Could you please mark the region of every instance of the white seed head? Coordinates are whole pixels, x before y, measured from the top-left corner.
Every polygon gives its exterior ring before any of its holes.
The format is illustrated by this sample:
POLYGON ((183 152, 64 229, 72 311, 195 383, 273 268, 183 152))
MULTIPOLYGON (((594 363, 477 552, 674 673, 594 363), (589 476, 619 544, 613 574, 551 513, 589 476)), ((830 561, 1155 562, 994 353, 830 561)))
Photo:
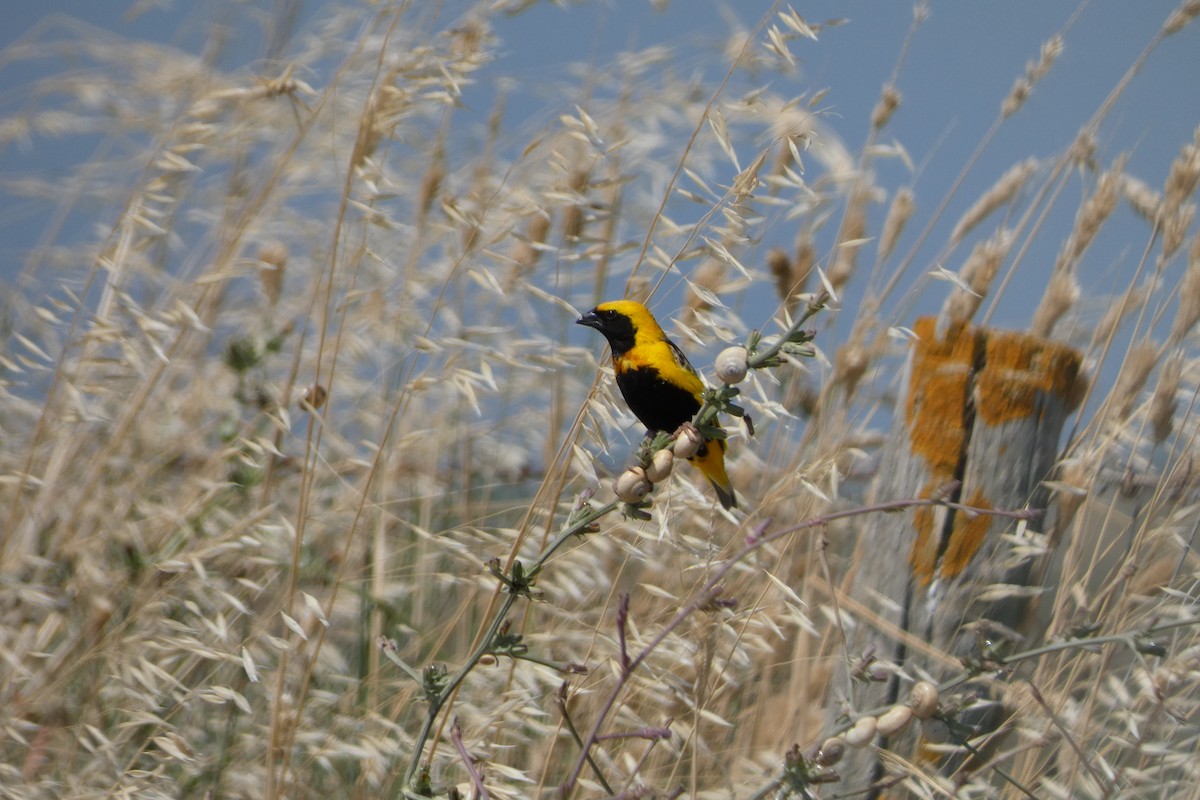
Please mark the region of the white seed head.
POLYGON ((914 716, 918 719, 923 720, 927 719, 937 712, 938 706, 938 692, 937 687, 926 681, 920 681, 915 684, 910 691, 909 704, 913 711, 914 716))
POLYGON ((695 455, 703 443, 703 438, 695 427, 688 423, 681 427, 676 434, 676 438, 673 448, 674 458, 689 459, 695 455))
POLYGON ((645 476, 652 483, 658 483, 666 479, 670 474, 673 467, 674 455, 672 451, 668 449, 663 449, 654 453, 650 465, 645 468, 645 476))
POLYGON ((647 478, 645 471, 640 467, 631 467, 620 475, 614 483, 614 492, 620 500, 626 503, 635 504, 639 503, 652 489, 652 484, 647 478))
POLYGON ((878 718, 876 724, 876 731, 883 736, 889 737, 905 729, 911 722, 914 716, 912 707, 906 705, 895 705, 878 718))
POLYGON ((748 356, 746 348, 739 346, 725 348, 717 357, 715 363, 715 367, 717 378, 727 385, 733 385, 741 382, 745 378, 748 368, 747 358, 748 356))
POLYGON ((305 389, 300 398, 302 407, 307 405, 313 409, 319 409, 323 407, 328 397, 328 391, 320 384, 313 384, 305 389))
POLYGON ((841 737, 834 736, 827 739, 822 742, 815 758, 816 763, 821 766, 832 766, 841 761, 845 751, 846 744, 841 737))
POLYGON ((858 719, 855 723, 842 737, 848 746, 859 748, 867 746, 875 737, 877 726, 875 717, 866 716, 858 719))

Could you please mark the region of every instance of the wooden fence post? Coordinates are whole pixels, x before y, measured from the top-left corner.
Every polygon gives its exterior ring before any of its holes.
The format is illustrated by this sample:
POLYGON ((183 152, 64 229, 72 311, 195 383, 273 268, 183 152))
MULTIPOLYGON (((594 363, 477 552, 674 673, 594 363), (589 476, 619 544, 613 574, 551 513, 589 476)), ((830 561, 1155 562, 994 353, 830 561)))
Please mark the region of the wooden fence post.
MULTIPOLYGON (((949 499, 974 507, 1004 509, 1045 508, 1049 494, 1039 486, 1053 470, 1063 424, 1078 402, 1079 353, 1072 348, 1025 334, 958 326, 939 332, 936 318, 919 319, 891 434, 871 490, 873 501, 931 496, 958 481, 959 487, 949 499)), ((863 609, 848 634, 850 660, 866 653, 899 665, 906 678, 879 683, 851 682, 849 706, 862 710, 904 700, 912 679, 926 673, 935 681, 960 672, 962 659, 979 657, 979 623, 1019 630, 1028 600, 1017 592, 984 594, 990 585, 1024 585, 1032 563, 1010 558, 1011 544, 1001 535, 1017 528, 1013 520, 930 507, 907 513, 876 516, 861 534, 843 589, 851 608, 863 609)), ((862 789, 883 775, 873 752, 865 750, 838 766, 847 791, 862 789)), ((911 742, 890 744, 905 749, 901 756, 912 759, 911 742)), ((834 687, 835 696, 846 697, 846 683, 834 687)))

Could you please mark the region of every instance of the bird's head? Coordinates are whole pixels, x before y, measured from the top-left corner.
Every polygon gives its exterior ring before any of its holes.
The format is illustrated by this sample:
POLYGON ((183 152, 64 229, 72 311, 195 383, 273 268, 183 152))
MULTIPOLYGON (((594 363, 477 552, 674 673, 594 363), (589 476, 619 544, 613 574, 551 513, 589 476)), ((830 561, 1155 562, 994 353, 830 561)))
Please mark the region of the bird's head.
POLYGON ((638 331, 660 330, 651 313, 641 304, 633 301, 622 300, 602 303, 580 317, 576 322, 581 325, 594 328, 604 335, 615 354, 624 353, 635 345, 638 331))

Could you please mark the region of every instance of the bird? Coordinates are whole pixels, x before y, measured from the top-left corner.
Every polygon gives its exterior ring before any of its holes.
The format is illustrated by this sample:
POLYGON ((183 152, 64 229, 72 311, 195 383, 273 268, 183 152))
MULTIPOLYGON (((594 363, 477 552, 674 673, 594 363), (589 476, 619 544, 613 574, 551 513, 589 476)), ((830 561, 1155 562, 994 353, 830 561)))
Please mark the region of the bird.
MULTIPOLYGON (((629 409, 650 433, 661 432, 674 433, 683 423, 691 421, 701 408, 705 386, 700 376, 677 345, 667 336, 650 311, 640 303, 628 299, 602 303, 581 316, 575 323, 598 330, 610 344, 616 383, 629 409)), ((737 508, 737 499, 726 471, 724 460, 726 443, 722 438, 705 439, 690 461, 711 483, 723 508, 737 508)))

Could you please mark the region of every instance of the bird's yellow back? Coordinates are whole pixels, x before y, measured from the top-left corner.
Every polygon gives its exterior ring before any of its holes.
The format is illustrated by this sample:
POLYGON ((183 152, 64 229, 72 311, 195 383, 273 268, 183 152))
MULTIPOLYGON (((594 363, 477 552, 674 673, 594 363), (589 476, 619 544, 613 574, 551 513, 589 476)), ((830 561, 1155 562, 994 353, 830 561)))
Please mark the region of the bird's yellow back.
POLYGON ((613 357, 614 369, 617 373, 644 368, 655 368, 665 381, 688 391, 699 401, 703 396, 704 384, 682 351, 670 340, 647 308, 636 301, 622 300, 604 303, 596 307, 598 311, 614 311, 630 320, 633 325, 633 339, 629 348, 613 342, 613 357))

